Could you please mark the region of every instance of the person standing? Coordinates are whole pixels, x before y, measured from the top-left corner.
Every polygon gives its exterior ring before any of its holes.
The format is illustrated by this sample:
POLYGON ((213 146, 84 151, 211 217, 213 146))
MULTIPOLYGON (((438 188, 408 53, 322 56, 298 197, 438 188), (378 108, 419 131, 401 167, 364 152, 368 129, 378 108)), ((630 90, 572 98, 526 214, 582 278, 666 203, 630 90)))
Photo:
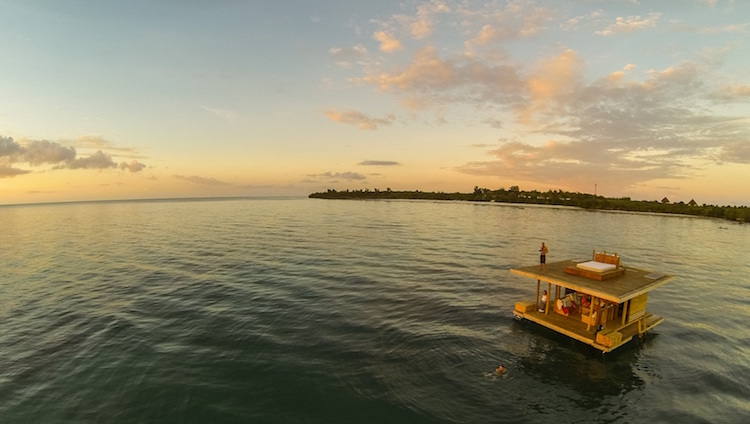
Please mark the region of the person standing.
POLYGON ((547 290, 544 290, 543 293, 539 307, 539 312, 545 312, 546 310, 546 308, 548 296, 547 290))
POLYGON ((540 256, 540 270, 546 270, 546 255, 548 252, 548 248, 546 247, 544 242, 543 241, 540 250, 539 248, 540 256))

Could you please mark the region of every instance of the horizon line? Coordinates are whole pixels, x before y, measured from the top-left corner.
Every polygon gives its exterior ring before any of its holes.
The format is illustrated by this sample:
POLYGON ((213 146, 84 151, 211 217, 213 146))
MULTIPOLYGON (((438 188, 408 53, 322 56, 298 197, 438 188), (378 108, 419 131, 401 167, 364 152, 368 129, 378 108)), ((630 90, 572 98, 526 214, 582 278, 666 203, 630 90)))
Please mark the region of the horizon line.
POLYGON ((0 207, 31 206, 40 206, 63 205, 90 203, 135 203, 158 202, 178 202, 201 201, 216 201, 239 200, 268 199, 280 199, 307 198, 307 195, 248 195, 246 196, 203 196, 181 197, 166 197, 144 198, 110 199, 80 200, 68 200, 40 202, 16 203, 6 203, 0 204, 0 207))

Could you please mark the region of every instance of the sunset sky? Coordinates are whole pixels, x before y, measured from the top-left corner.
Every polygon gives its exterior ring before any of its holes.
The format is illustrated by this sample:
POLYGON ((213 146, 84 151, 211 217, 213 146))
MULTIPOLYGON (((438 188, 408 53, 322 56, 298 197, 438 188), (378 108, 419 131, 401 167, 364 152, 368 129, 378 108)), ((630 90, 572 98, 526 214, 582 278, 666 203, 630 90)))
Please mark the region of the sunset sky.
POLYGON ((208 196, 298 195, 329 189, 378 189, 470 192, 475 188, 561 189, 644 200, 696 201, 700 203, 750 206, 750 2, 717 0, 611 1, 376 1, 368 0, 188 1, 0 0, 0 204, 66 201, 208 196))

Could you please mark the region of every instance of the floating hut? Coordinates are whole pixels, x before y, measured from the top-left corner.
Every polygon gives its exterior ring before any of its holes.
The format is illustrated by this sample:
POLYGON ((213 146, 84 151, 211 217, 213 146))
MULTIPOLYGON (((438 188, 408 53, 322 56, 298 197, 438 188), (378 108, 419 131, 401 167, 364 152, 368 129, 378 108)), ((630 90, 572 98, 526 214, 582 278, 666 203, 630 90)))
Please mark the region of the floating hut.
POLYGON ((531 321, 592 346, 607 353, 627 343, 635 336, 643 337, 647 331, 660 324, 664 319, 647 311, 648 292, 673 280, 674 276, 623 266, 618 255, 594 251, 591 260, 569 260, 547 264, 543 267, 536 265, 511 269, 511 273, 535 279, 537 283, 536 300, 517 301, 513 313, 517 318, 531 321), (541 290, 547 290, 547 302, 542 302, 541 290))

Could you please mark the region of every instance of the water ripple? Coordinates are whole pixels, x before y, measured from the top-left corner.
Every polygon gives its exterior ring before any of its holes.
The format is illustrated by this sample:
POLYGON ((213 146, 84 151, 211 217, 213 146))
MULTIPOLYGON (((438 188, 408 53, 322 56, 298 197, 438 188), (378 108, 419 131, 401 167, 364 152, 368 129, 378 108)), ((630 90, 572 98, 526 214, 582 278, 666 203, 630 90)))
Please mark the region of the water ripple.
POLYGON ((748 227, 732 225, 718 236, 715 221, 658 216, 594 213, 571 209, 460 204, 448 202, 344 202, 301 199, 250 199, 229 201, 103 203, 0 208, 6 231, 0 242, 0 256, 5 272, 1 289, 0 333, 0 415, 8 422, 435 422, 633 422, 644 421, 729 422, 750 412, 750 367, 742 360, 750 354, 747 299, 748 227), (551 260, 584 257, 594 248, 618 252, 628 264, 677 274, 680 278, 649 296, 649 307, 667 319, 641 346, 636 342, 605 358, 585 346, 531 324, 510 319, 514 301, 534 295, 535 285, 509 274, 509 268, 535 262, 537 245, 547 241, 551 260), (502 362, 512 371, 501 380, 484 376, 502 362))

